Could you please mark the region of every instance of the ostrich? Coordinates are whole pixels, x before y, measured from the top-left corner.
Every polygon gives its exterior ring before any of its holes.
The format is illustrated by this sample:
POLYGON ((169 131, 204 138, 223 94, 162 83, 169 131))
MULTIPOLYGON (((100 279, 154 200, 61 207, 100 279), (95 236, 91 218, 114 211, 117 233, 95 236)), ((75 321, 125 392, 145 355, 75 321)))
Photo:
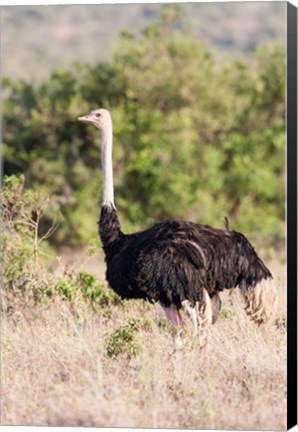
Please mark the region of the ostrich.
POLYGON ((268 321, 275 311, 277 303, 277 292, 271 273, 256 253, 252 246, 243 234, 230 230, 227 221, 224 230, 214 228, 210 226, 177 220, 167 220, 156 224, 146 230, 130 234, 124 234, 121 229, 114 201, 112 158, 112 120, 109 111, 105 109, 97 109, 84 116, 78 118, 79 121, 92 124, 101 130, 101 144, 103 183, 103 190, 99 228, 99 233, 105 255, 106 267, 106 278, 110 287, 123 299, 143 299, 153 303, 158 302, 162 307, 170 324, 175 328, 183 323, 180 310, 184 310, 191 320, 194 334, 198 336, 201 346, 205 345, 210 324, 215 322, 221 305, 219 293, 225 289, 239 287, 244 303, 246 313, 258 324, 268 321))

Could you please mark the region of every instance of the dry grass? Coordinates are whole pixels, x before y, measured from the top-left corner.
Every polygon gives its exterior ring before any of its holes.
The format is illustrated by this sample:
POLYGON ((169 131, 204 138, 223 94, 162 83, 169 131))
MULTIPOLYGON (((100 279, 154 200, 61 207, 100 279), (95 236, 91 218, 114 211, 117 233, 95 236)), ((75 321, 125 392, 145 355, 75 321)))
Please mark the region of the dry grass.
MULTIPOLYGON (((216 324, 212 326, 207 351, 201 351, 188 333, 183 348, 176 352, 168 329, 159 326, 160 309, 142 302, 128 302, 125 308, 113 307, 111 319, 107 319, 99 312, 93 312, 83 304, 75 304, 59 300, 47 306, 20 306, 2 319, 2 425, 55 425, 111 427, 225 429, 286 430, 286 335, 283 320, 285 316, 283 291, 281 287, 281 301, 276 322, 258 329, 244 314, 241 302, 236 292, 224 294, 223 311, 216 324), (142 351, 134 357, 123 354, 111 359, 106 354, 106 337, 133 316, 141 318, 146 315, 151 325, 135 334, 142 351)), ((278 270, 283 279, 283 265, 278 270)))

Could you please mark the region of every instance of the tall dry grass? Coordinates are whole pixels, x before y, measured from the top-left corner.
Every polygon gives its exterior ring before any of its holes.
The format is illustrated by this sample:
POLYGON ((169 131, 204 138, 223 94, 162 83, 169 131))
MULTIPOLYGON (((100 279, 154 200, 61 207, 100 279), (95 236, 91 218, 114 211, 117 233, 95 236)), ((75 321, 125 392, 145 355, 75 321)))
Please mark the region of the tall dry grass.
MULTIPOLYGON (((175 350, 168 328, 159 326, 161 312, 158 307, 139 302, 130 302, 124 308, 112 307, 112 317, 106 319, 100 311, 93 312, 83 304, 76 304, 58 299, 47 305, 22 305, 4 314, 2 321, 2 425, 55 425, 111 427, 225 429, 286 430, 286 339, 284 306, 279 307, 276 320, 261 328, 254 325, 246 316, 236 291, 224 294, 222 315, 211 329, 207 350, 201 351, 186 329, 185 344, 181 350, 175 350), (110 359, 106 353, 106 341, 108 336, 131 317, 143 319, 145 315, 150 324, 135 334, 142 351, 134 357, 124 354, 110 359)), ((283 299, 283 288, 279 295, 283 299)))

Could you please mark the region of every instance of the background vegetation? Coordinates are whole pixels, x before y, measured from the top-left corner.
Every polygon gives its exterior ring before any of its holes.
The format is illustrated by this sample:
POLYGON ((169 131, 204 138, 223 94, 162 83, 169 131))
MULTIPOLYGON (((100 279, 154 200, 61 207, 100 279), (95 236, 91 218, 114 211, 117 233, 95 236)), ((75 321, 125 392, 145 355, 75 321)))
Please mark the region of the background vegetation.
POLYGON ((4 171, 7 175, 24 173, 26 187, 50 193, 64 220, 51 238, 57 243, 82 244, 94 236, 94 225, 101 188, 99 132, 78 123, 77 117, 93 108, 103 106, 111 110, 114 122, 114 165, 117 203, 124 226, 143 227, 157 220, 169 217, 177 217, 217 225, 224 215, 230 216, 233 227, 255 235, 283 236, 284 206, 285 128, 285 82, 284 45, 280 42, 271 42, 261 46, 245 60, 226 56, 193 37, 178 8, 170 9, 165 8, 160 20, 146 29, 141 38, 125 31, 111 62, 92 66, 76 63, 71 70, 56 69, 48 79, 39 84, 5 79, 3 85, 5 99, 3 104, 4 148, 4 171))
MULTIPOLYGON (((3 313, 2 352, 2 393, 4 397, 1 424, 15 424, 242 429, 284 429, 286 404, 285 361, 286 356, 284 278, 285 274, 284 236, 285 196, 285 49, 283 38, 266 40, 271 32, 250 39, 249 52, 237 54, 237 44, 233 44, 233 54, 199 39, 184 10, 177 5, 162 7, 157 15, 152 12, 157 5, 147 5, 146 20, 133 32, 124 30, 113 53, 96 64, 78 60, 68 68, 60 66, 39 80, 21 79, 4 74, 2 86, 4 176, 2 192, 3 225, 2 244, 3 284, 1 308, 3 313), (244 315, 236 293, 223 295, 224 306, 218 321, 211 331, 209 351, 203 354, 185 327, 185 343, 181 352, 173 352, 169 329, 158 308, 141 302, 123 302, 105 285, 103 257, 96 228, 101 190, 99 131, 78 122, 77 117, 101 106, 112 112, 114 131, 113 159, 117 208, 125 231, 140 229, 164 218, 181 218, 221 227, 223 216, 228 216, 232 229, 242 230, 257 247, 260 255, 270 267, 279 287, 280 300, 277 316, 265 329, 256 329, 244 315), (71 265, 62 251, 67 247, 71 265)), ((3 15, 20 22, 28 15, 38 23, 43 20, 44 9, 30 15, 30 9, 17 8, 15 14, 3 15)), ((267 20, 268 28, 276 18, 267 20)))

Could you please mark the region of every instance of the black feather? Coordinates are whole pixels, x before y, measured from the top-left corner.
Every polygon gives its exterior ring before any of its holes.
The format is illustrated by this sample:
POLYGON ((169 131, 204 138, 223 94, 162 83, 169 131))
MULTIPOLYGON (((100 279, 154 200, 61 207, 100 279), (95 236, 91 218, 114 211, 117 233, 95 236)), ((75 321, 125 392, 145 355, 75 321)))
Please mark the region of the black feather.
POLYGON ((116 210, 112 207, 103 206, 101 210, 101 215, 99 223, 99 231, 105 254, 107 267, 106 276, 109 286, 124 299, 133 299, 138 298, 147 300, 151 302, 159 302, 164 306, 174 305, 179 309, 186 298, 192 306, 203 298, 203 289, 206 289, 211 297, 226 288, 254 286, 263 279, 272 278, 271 273, 257 255, 254 249, 244 235, 235 231, 215 229, 209 226, 187 222, 168 220, 157 224, 146 230, 132 234, 124 235, 121 229, 116 210))

